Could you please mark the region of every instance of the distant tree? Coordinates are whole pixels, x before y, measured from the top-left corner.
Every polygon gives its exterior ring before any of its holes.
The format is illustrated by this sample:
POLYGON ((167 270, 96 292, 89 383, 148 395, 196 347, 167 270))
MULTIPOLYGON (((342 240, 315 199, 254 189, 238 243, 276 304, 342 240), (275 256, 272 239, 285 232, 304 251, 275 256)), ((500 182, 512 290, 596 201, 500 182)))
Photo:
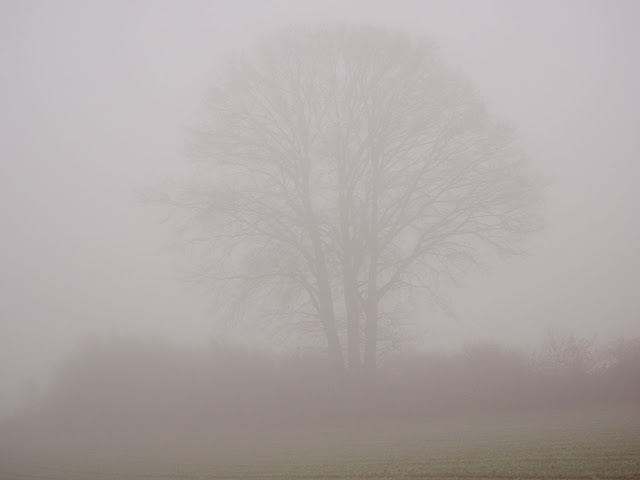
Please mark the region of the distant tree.
POLYGON ((617 370, 633 371, 634 370, 640 372, 640 337, 633 337, 629 338, 622 338, 618 340, 609 348, 610 368, 617 370))
POLYGON ((443 278, 457 275, 464 266, 482 261, 487 253, 516 254, 524 237, 536 227, 533 210, 536 188, 527 166, 527 157, 515 143, 511 128, 491 119, 478 95, 464 78, 444 65, 433 42, 383 28, 339 26, 323 28, 288 28, 263 39, 254 51, 229 62, 206 101, 203 118, 194 132, 192 154, 198 174, 194 181, 172 195, 172 202, 189 213, 184 224, 186 240, 201 254, 201 279, 216 282, 216 292, 235 315, 248 312, 265 324, 289 318, 297 325, 321 329, 327 345, 330 364, 340 379, 347 369, 356 376, 363 366, 370 371, 375 370, 380 336, 397 306, 421 292, 438 301, 438 284, 443 278))
POLYGON ((541 357, 540 362, 544 368, 550 369, 556 373, 561 373, 582 374, 592 372, 598 363, 599 357, 594 339, 585 338, 572 334, 564 334, 548 330, 546 338, 541 350, 541 357))
POLYGON ((614 344, 609 347, 607 353, 608 360, 607 379, 608 380, 607 391, 620 399, 624 401, 640 401, 640 383, 638 380, 640 377, 640 337, 631 337, 617 340, 614 344))

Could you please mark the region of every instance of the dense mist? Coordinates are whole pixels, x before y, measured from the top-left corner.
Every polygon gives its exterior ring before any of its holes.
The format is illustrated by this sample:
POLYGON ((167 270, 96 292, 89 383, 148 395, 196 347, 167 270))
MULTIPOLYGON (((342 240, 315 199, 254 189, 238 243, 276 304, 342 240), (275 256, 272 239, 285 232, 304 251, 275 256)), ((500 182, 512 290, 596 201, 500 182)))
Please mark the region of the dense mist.
POLYGON ((216 344, 199 351, 173 347, 142 339, 118 337, 86 341, 56 369, 49 389, 23 408, 5 427, 19 435, 62 437, 77 435, 79 439, 107 434, 123 438, 161 434, 180 435, 225 435, 232 429, 271 426, 338 424, 460 416, 473 414, 551 411, 567 408, 579 409, 589 406, 631 405, 640 401, 639 369, 640 343, 638 339, 617 341, 602 350, 583 338, 550 334, 545 343, 530 353, 494 344, 472 344, 452 353, 408 353, 387 358, 377 377, 346 389, 336 388, 323 356, 318 352, 275 354, 232 345, 216 344))
MULTIPOLYGON (((22 473, 36 478, 117 477, 122 472, 190 477, 215 474, 209 468, 237 455, 266 462, 252 471, 256 479, 284 451, 304 468, 307 449, 319 464, 389 455, 365 472, 380 474, 381 465, 395 465, 407 475, 573 477, 631 478, 640 471, 639 405, 640 271, 638 205, 640 98, 640 64, 637 53, 640 8, 633 2, 386 1, 68 2, 53 3, 0 3, 0 477, 22 473), (492 438, 485 456, 511 451, 491 464, 473 464, 484 438, 492 438), (522 459, 530 445, 542 445, 538 458, 565 458, 566 465, 522 459), (217 447, 220 455, 205 467, 184 467, 204 458, 217 447), (104 471, 96 469, 102 445, 111 457, 104 471), (146 472, 145 450, 164 460, 146 472), (185 446, 173 459, 163 454, 173 448, 168 436, 185 446), (574 444, 576 457, 563 457, 562 445, 574 444)), ((224 472, 247 479, 247 470, 224 472)), ((273 472, 289 479, 302 472, 273 472)), ((328 474, 349 478, 342 469, 328 474)))
MULTIPOLYGON (((602 349, 585 338, 549 333, 543 345, 529 352, 484 343, 472 344, 450 354, 418 352, 387 356, 376 377, 339 389, 322 352, 273 353, 217 342, 205 349, 193 350, 133 337, 116 337, 87 340, 56 368, 48 390, 24 403, 16 414, 4 422, 0 439, 0 474, 9 479, 19 472, 29 472, 39 478, 67 478, 72 475, 136 478, 140 471, 189 475, 182 470, 220 475, 228 468, 245 477, 247 468, 257 468, 261 477, 275 462, 328 462, 341 466, 343 456, 367 457, 394 444, 394 452, 416 447, 414 442, 430 439, 429 451, 455 448, 456 456, 479 443, 492 445, 501 436, 514 441, 513 435, 524 435, 524 442, 541 437, 548 448, 564 447, 573 434, 589 435, 593 444, 600 436, 609 448, 625 448, 612 455, 591 445, 591 458, 606 457, 607 461, 597 467, 610 473, 611 463, 624 466, 621 473, 636 473, 637 407, 640 400, 640 341, 621 339, 602 349), (460 436, 451 446, 449 435, 460 436), (554 437, 562 431, 561 441, 554 437), (623 444, 612 443, 618 437, 623 444)), ((576 462, 572 454, 560 449, 560 458, 576 462)), ((292 478, 278 467, 277 474, 292 478)), ((425 472, 432 472, 433 464, 427 464, 425 472)), ((507 458, 500 457, 499 464, 507 464, 507 458)), ((375 463, 366 468, 380 469, 375 463)))

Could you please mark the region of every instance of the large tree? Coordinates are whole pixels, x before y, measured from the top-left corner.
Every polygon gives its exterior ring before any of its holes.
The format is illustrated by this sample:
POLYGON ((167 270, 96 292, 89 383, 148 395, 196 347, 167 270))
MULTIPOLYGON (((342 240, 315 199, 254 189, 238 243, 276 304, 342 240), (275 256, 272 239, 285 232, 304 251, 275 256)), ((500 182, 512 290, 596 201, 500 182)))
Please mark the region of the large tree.
POLYGON ((212 90, 194 133, 192 155, 199 175, 173 199, 190 213, 186 225, 190 240, 199 246, 202 278, 214 282, 220 299, 265 325, 292 318, 300 326, 318 326, 325 337, 330 364, 340 379, 347 370, 355 375, 362 369, 375 370, 379 341, 388 313, 420 291, 436 298, 439 279, 457 274, 462 266, 483 260, 490 252, 513 254, 536 222, 533 213, 535 191, 525 155, 515 143, 511 129, 491 119, 480 98, 461 75, 444 65, 433 42, 382 28, 340 26, 323 28, 289 28, 265 38, 253 51, 228 62, 212 90))

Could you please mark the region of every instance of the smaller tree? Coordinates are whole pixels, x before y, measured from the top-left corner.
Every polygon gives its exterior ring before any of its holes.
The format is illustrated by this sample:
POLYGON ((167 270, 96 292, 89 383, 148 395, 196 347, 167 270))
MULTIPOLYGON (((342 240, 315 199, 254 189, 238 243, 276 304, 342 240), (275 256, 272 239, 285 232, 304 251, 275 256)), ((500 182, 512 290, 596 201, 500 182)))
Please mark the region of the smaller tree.
POLYGON ((547 333, 546 339, 541 350, 541 363, 543 367, 559 373, 576 374, 584 374, 592 372, 595 368, 598 362, 599 358, 598 352, 595 346, 595 340, 577 336, 573 334, 562 334, 549 330, 547 333))

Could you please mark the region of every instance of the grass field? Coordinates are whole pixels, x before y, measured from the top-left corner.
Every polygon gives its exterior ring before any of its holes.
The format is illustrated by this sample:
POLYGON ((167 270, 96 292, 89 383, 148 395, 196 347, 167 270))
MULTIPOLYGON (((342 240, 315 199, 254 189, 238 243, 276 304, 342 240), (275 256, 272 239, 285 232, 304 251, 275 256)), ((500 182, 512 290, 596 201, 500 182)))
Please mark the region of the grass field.
POLYGON ((6 448, 0 459, 0 479, 14 479, 123 480, 144 478, 187 479, 390 479, 640 479, 640 408, 626 408, 614 410, 586 410, 582 411, 445 418, 406 422, 366 423, 309 428, 267 429, 256 431, 213 432, 196 438, 178 433, 158 437, 152 442, 130 439, 103 439, 75 443, 59 438, 31 450, 6 448))

